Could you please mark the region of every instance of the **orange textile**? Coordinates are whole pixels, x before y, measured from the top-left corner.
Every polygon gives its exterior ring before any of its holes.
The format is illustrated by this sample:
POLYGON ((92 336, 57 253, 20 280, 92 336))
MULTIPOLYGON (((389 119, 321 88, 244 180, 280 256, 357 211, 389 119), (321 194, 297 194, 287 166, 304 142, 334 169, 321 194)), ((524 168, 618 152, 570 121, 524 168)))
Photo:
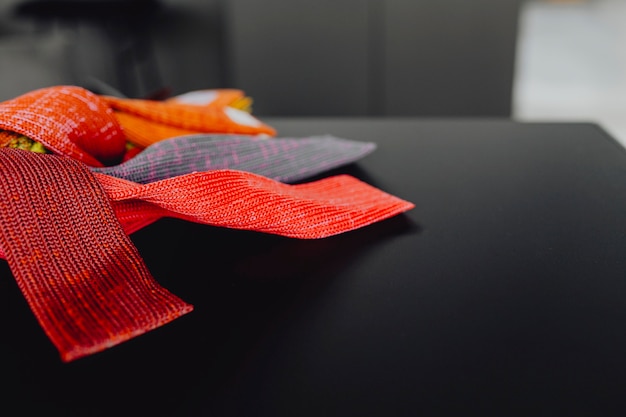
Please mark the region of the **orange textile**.
POLYGON ((190 103, 176 97, 163 101, 121 98, 106 96, 102 96, 108 105, 116 111, 116 116, 124 131, 129 141, 140 147, 146 147, 158 141, 169 138, 186 134, 209 133, 252 134, 250 135, 264 134, 270 136, 276 136, 275 129, 262 122, 247 112, 229 106, 229 104, 245 95, 239 90, 215 90, 215 99, 205 104, 190 103))

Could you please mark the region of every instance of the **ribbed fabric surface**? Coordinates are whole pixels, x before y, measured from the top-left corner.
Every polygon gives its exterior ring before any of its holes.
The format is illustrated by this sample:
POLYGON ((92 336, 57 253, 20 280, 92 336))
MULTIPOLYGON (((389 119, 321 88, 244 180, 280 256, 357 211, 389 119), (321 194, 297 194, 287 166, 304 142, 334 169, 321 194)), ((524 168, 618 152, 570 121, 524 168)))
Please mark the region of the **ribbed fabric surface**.
POLYGON ((302 239, 314 239, 327 237, 359 228, 388 218, 413 208, 413 204, 384 192, 348 175, 339 175, 308 183, 292 185, 281 183, 253 173, 231 170, 218 170, 183 175, 143 185, 102 174, 94 174, 103 186, 111 199, 119 219, 128 234, 136 231, 129 224, 147 224, 161 217, 174 217, 214 226, 255 231, 302 239))
POLYGON ((117 143, 120 156, 124 150, 124 133, 111 108, 98 96, 82 88, 73 86, 55 86, 32 91, 10 100, 0 103, 0 129, 19 133, 41 143, 47 148, 57 154, 70 157, 91 166, 103 166, 104 164, 80 145, 86 140, 97 142, 117 143))
POLYGON ((229 96, 225 99, 220 98, 205 105, 188 104, 177 100, 160 101, 122 98, 104 96, 103 100, 116 111, 116 118, 121 125, 128 140, 138 146, 145 147, 164 139, 190 134, 203 133, 221 133, 254 135, 263 134, 270 136, 276 136, 276 130, 262 122, 250 114, 226 105, 229 96))
POLYGON ((357 161, 375 150, 377 144, 370 142, 361 142, 329 136, 320 136, 301 138, 273 138, 245 135, 190 135, 163 140, 148 147, 133 158, 124 163, 109 167, 93 168, 94 172, 102 173, 140 183, 148 183, 193 172, 220 169, 233 169, 255 173, 282 182, 295 182, 338 167, 357 161))
POLYGON ((0 152, 0 244, 13 274, 30 307, 43 329, 60 353, 62 360, 69 361, 103 350, 169 322, 192 310, 191 306, 161 287, 154 279, 117 219, 108 195, 84 164, 68 158, 3 148, 0 152))
POLYGON ((139 184, 91 171, 86 165, 69 158, 0 147, 0 247, 23 293, 45 332, 59 350, 64 362, 103 350, 170 321, 191 310, 190 306, 159 286, 153 279, 127 235, 165 216, 221 227, 250 230, 304 239, 322 238, 356 229, 377 222, 413 208, 413 204, 383 192, 350 176, 335 176, 304 184, 289 185, 253 173, 233 170, 219 170, 186 174, 146 184, 139 184))
MULTIPOLYGON (((65 362, 104 350, 191 312, 193 307, 161 287, 154 279, 128 235, 164 217, 173 217, 206 225, 254 231, 302 239, 323 238, 357 229, 412 209, 414 205, 345 174, 303 184, 287 184, 361 158, 376 149, 374 144, 331 137, 287 138, 268 137, 276 132, 244 112, 227 105, 244 94, 234 89, 216 95, 210 104, 189 104, 190 95, 161 102, 99 97, 79 87, 59 86, 35 91, 0 104, 0 130, 19 133, 41 143, 54 153, 50 155, 0 146, 0 257, 6 259, 32 311, 65 362), (107 166, 95 157, 101 143, 110 140, 125 147, 125 135, 137 128, 147 148, 125 163, 107 166), (164 132, 197 131, 201 134, 168 137, 164 132), (123 124, 123 114, 139 120, 138 124, 123 124)), ((14 137, 14 133, 0 133, 3 143, 14 137)))

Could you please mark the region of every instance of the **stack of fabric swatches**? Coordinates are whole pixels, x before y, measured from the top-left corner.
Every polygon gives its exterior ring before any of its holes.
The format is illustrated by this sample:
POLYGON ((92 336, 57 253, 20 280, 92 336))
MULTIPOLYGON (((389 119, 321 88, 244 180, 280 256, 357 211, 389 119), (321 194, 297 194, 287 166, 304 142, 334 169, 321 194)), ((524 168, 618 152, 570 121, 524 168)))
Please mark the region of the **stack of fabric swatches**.
POLYGON ((206 225, 274 234, 296 239, 321 239, 364 227, 412 209, 415 205, 346 174, 323 177, 323 173, 357 161, 376 150, 377 144, 329 136, 279 137, 275 129, 251 114, 248 97, 240 90, 207 90, 192 92, 160 101, 102 96, 78 86, 61 85, 38 89, 0 104, 0 257, 4 258, 37 320, 65 362, 97 353, 158 327, 192 311, 194 307, 156 283, 129 235, 167 216, 206 225), (306 182, 307 178, 322 174, 322 179, 306 182))

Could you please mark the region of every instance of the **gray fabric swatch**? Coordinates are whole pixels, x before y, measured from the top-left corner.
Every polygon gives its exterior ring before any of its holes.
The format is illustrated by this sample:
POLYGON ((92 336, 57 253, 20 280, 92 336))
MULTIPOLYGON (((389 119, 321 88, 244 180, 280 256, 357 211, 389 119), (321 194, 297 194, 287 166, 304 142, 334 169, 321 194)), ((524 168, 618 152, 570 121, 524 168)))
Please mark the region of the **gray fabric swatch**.
POLYGON ((376 150, 376 143, 337 138, 331 135, 296 138, 270 138, 259 136, 223 134, 199 134, 181 136, 160 141, 148 147, 131 159, 118 165, 106 167, 91 167, 92 171, 109 175, 138 183, 148 183, 171 177, 194 172, 223 169, 232 169, 255 173, 279 181, 287 183, 295 182, 356 161, 376 150))

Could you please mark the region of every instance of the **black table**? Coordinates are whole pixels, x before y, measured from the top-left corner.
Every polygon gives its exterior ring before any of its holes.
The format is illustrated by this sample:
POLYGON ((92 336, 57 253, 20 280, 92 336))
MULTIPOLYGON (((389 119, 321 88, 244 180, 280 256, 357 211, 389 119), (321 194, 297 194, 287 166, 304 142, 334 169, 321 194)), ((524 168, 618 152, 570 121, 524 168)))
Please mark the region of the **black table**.
POLYGON ((626 411, 626 152, 617 142, 596 125, 583 123, 520 123, 504 120, 328 119, 267 119, 285 137, 328 133, 345 138, 378 142, 378 150, 358 162, 320 176, 347 173, 416 204, 412 211, 356 231, 321 240, 306 241, 163 219, 131 236, 155 277, 161 284, 196 307, 193 312, 169 324, 106 351, 69 363, 63 363, 24 301, 5 262, 0 266, 1 390, 0 415, 127 416, 461 416, 624 416, 626 411))

